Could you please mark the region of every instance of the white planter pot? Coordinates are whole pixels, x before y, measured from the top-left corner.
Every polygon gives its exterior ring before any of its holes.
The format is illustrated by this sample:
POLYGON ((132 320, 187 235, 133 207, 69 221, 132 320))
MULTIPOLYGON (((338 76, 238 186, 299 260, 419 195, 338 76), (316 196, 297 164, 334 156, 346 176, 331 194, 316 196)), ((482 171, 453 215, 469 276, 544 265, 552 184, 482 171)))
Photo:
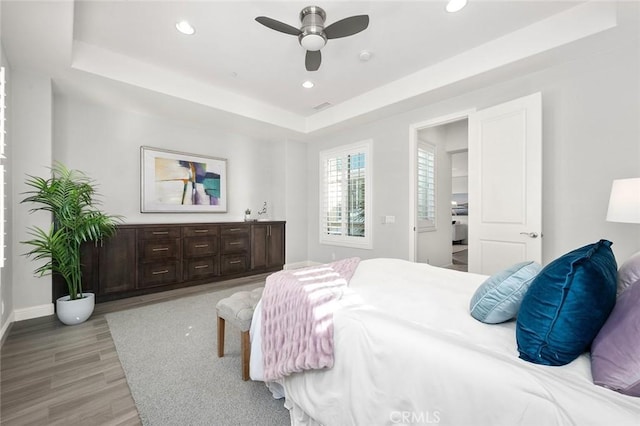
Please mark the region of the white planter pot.
POLYGON ((61 297, 56 300, 56 312, 58 317, 61 322, 67 325, 74 325, 79 324, 87 320, 91 315, 95 306, 95 297, 94 293, 88 293, 84 292, 82 298, 70 300, 70 296, 65 296, 61 297))

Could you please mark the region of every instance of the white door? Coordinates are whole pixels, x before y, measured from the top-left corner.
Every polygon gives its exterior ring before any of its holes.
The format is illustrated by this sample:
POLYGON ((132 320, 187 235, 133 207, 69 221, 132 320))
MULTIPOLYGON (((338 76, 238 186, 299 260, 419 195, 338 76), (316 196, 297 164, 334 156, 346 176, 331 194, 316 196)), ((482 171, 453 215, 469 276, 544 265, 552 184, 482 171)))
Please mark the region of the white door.
POLYGON ((542 174, 542 118, 541 93, 531 95, 473 113, 469 115, 469 271, 489 275, 516 263, 527 260, 542 262, 542 214, 541 210, 542 174))

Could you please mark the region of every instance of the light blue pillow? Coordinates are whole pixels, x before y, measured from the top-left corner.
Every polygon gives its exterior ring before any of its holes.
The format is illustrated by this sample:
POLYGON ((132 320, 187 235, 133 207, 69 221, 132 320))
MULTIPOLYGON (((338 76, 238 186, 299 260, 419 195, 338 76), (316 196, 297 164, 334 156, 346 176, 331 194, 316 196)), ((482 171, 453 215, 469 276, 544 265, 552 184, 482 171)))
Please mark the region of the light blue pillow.
POLYGON ((522 301, 530 284, 543 267, 534 261, 527 261, 516 264, 491 276, 477 289, 470 302, 471 315, 476 319, 485 323, 494 324, 507 321, 516 317, 522 301))

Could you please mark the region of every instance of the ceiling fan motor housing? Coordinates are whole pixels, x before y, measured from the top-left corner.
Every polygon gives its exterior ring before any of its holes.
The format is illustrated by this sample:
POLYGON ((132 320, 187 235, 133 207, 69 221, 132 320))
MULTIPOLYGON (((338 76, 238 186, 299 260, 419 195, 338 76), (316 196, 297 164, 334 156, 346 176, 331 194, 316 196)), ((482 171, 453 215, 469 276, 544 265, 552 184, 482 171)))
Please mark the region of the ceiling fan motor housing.
POLYGON ((324 32, 324 22, 326 18, 326 14, 324 10, 317 6, 307 6, 300 13, 300 19, 302 23, 301 34, 298 36, 300 44, 308 51, 316 51, 321 49, 326 44, 327 38, 324 32))

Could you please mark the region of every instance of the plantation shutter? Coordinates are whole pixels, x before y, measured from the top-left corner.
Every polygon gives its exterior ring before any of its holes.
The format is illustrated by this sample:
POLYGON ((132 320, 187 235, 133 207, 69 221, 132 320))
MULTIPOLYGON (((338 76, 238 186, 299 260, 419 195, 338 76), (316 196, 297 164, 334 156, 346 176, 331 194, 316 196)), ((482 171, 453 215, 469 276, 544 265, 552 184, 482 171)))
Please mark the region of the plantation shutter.
POLYGON ((321 196, 320 205, 320 242, 324 244, 330 244, 364 248, 370 248, 371 244, 370 225, 370 170, 370 142, 367 142, 321 152, 320 159, 320 192, 321 196))
POLYGON ((423 141, 418 141, 417 166, 417 210, 418 228, 422 230, 435 228, 436 220, 436 181, 435 158, 435 146, 423 141))

